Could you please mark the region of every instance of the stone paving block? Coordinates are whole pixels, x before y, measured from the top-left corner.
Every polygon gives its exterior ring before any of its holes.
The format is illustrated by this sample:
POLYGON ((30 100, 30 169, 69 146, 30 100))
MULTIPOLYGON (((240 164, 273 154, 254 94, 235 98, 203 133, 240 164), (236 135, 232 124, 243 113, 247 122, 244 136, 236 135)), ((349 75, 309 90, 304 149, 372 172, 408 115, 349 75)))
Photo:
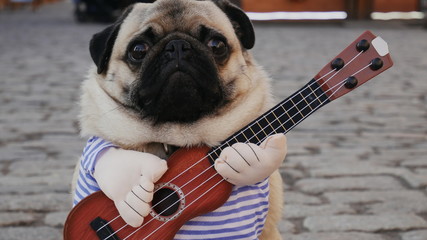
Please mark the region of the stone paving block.
POLYGON ((410 214, 388 214, 386 215, 348 215, 326 216, 314 216, 306 218, 303 223, 304 227, 314 232, 337 231, 337 232, 344 231, 362 231, 367 232, 390 231, 403 231, 420 228, 427 228, 427 223, 425 220, 418 216, 410 214))
POLYGON ((342 165, 348 164, 351 165, 355 165, 360 163, 360 160, 356 159, 358 158, 354 156, 341 156, 337 158, 332 158, 324 156, 312 155, 310 156, 288 156, 284 165, 287 167, 296 167, 300 166, 309 169, 314 169, 312 170, 329 166, 342 165))
MULTIPOLYGON (((47 185, 43 184, 37 185, 34 183, 30 185, 29 184, 19 185, 19 188, 15 185, 10 185, 0 186, 0 195, 12 195, 16 196, 27 195, 45 193, 69 193, 71 190, 71 184, 66 185, 62 184, 54 185, 47 185)), ((71 204, 71 193, 69 198, 71 204)), ((70 178, 71 180, 71 175, 70 178)))
POLYGON ((47 214, 44 220, 44 223, 49 226, 54 227, 63 227, 64 224, 69 212, 67 211, 62 211, 60 212, 55 212, 47 214))
MULTIPOLYGON (((76 105, 74 108, 65 110, 60 114, 55 114, 50 116, 49 120, 57 122, 63 121, 64 122, 70 122, 74 123, 74 122, 78 121, 78 110, 76 105)), ((77 133, 79 129, 75 129, 75 133, 77 133)))
POLYGON ((82 142, 78 144, 75 148, 75 149, 68 151, 60 152, 56 154, 55 155, 55 156, 51 158, 56 161, 67 162, 66 165, 70 164, 75 166, 79 160, 82 153, 85 142, 86 141, 82 141, 82 142))
MULTIPOLYGON (((427 175, 423 172, 420 173, 422 174, 414 174, 412 179, 411 177, 410 180, 407 178, 404 179, 408 181, 412 187, 416 188, 420 188, 425 187, 427 186, 427 175)), ((420 170, 419 170, 415 172, 420 172, 420 170)))
POLYGON ((10 164, 8 174, 15 176, 21 177, 30 176, 57 175, 67 176, 71 174, 70 169, 74 168, 75 163, 69 161, 64 163, 57 160, 48 159, 43 161, 17 161, 10 164))
POLYGON ((75 134, 65 134, 61 133, 57 134, 53 133, 54 134, 44 134, 38 139, 30 141, 27 141, 22 144, 24 147, 31 148, 35 148, 48 149, 52 151, 54 150, 69 151, 69 149, 75 149, 74 146, 81 146, 81 142, 82 142, 81 138, 75 134))
POLYGON ((310 216, 321 216, 325 215, 329 216, 331 215, 348 214, 352 214, 356 213, 354 209, 351 206, 342 204, 326 205, 317 205, 319 206, 308 205, 286 204, 284 207, 283 214, 287 219, 298 218, 302 218, 310 216))
POLYGON ((427 230, 414 230, 416 231, 412 231, 401 234, 402 240, 426 240, 427 238, 427 230))
POLYGON ((286 191, 284 196, 285 204, 320 204, 322 201, 319 197, 307 195, 305 194, 293 191, 286 191))
POLYGON ((422 158, 423 160, 423 157, 427 156, 427 149, 423 147, 424 148, 410 148, 412 149, 404 148, 397 148, 385 149, 379 152, 378 157, 390 158, 394 158, 398 157, 398 158, 402 159, 402 161, 406 160, 411 159, 417 156, 422 158))
POLYGON ((20 225, 27 225, 31 224, 36 221, 36 217, 32 214, 31 213, 17 212, 0 212, 0 227, 15 225, 15 226, 20 225))
POLYGON ((18 196, 14 195, 0 195, 0 210, 7 211, 59 211, 61 210, 66 211, 70 209, 71 205, 70 197, 68 194, 60 193, 48 193, 44 194, 39 194, 18 196))
POLYGON ((387 166, 383 166, 387 164, 382 164, 363 161, 353 161, 351 162, 347 162, 344 164, 337 164, 334 162, 332 162, 336 164, 327 164, 327 163, 320 167, 311 169, 310 172, 311 176, 316 177, 328 177, 347 176, 351 175, 355 176, 362 175, 378 175, 394 173, 400 173, 398 175, 402 175, 405 169, 398 168, 387 166))
POLYGON ((290 233, 294 233, 296 231, 296 227, 292 222, 284 220, 282 220, 278 225, 279 227, 279 231, 285 235, 288 235, 290 233))
POLYGON ((304 173, 300 171, 295 169, 291 169, 283 168, 281 171, 282 175, 285 178, 290 178, 294 180, 296 179, 300 179, 304 177, 304 173))
POLYGON ((41 121, 44 117, 45 119, 45 114, 39 111, 30 111, 26 112, 23 113, 19 112, 18 112, 6 114, 1 114, 0 117, 0 122, 7 121, 7 122, 14 121, 27 122, 37 121, 41 121))
POLYGON ((400 182, 392 177, 386 176, 363 176, 359 177, 340 177, 324 179, 322 178, 315 178, 303 179, 296 182, 296 186, 304 192, 311 193, 319 193, 331 191, 344 190, 389 190, 404 189, 400 182))
POLYGON ((76 135, 77 131, 75 127, 73 122, 71 121, 54 122, 50 121, 45 123, 40 124, 37 128, 30 128, 22 126, 17 126, 16 128, 20 133, 25 134, 41 133, 45 134, 49 134, 49 133, 53 134, 76 135))
MULTIPOLYGON (((6 128, 0 121, 0 129, 2 136, 0 140, 0 144, 5 144, 9 142, 16 141, 16 140, 21 138, 21 135, 15 131, 9 128, 6 128)), ((0 161, 1 161, 5 158, 0 157, 0 161)))
POLYGON ((18 192, 20 187, 25 188, 28 186, 44 186, 45 188, 50 190, 55 189, 62 189, 61 192, 68 191, 68 186, 70 186, 71 180, 72 169, 65 170, 61 169, 56 172, 52 172, 41 176, 27 176, 23 177, 17 176, 0 176, 0 188, 4 187, 8 188, 9 187, 19 188, 17 190, 18 192), (61 175, 66 174, 68 175, 61 175))
POLYGON ((285 240, 389 240, 379 234, 364 233, 354 232, 344 232, 346 233, 338 232, 333 232, 329 233, 304 233, 296 235, 285 235, 285 240))
POLYGON ((47 227, 8 227, 6 228, 0 228, 0 240, 57 240, 62 239, 62 234, 61 230, 55 228, 47 227))
POLYGON ((390 199, 384 202, 371 204, 368 206, 366 206, 366 212, 369 213, 377 214, 381 214, 385 212, 390 213, 416 213, 420 214, 425 213, 427 212, 427 201, 425 201, 414 199, 410 199, 407 201, 401 201, 393 199, 390 199))
MULTIPOLYGON (((363 136, 362 138, 358 137, 349 138, 345 140, 341 141, 337 141, 336 144, 338 144, 340 148, 352 148, 352 146, 356 145, 361 148, 363 148, 369 150, 373 148, 378 149, 394 147, 400 147, 403 142, 407 144, 412 144, 418 141, 418 138, 414 139, 400 139, 400 141, 396 141, 396 140, 388 136, 381 136, 375 135, 377 136, 363 136)), ((377 130, 378 130, 378 126, 373 126, 370 128, 377 130)), ((364 128, 364 129, 359 131, 373 131, 369 129, 364 128)), ((349 153, 351 152, 350 150, 349 153)))
POLYGON ((329 202, 334 203, 370 203, 380 202, 395 201, 408 203, 415 202, 427 202, 427 196, 423 192, 412 190, 401 190, 399 191, 357 191, 335 192, 328 192, 324 194, 325 197, 329 202))
POLYGON ((43 160, 47 159, 47 153, 42 150, 36 149, 27 149, 22 147, 22 144, 15 144, 13 145, 9 145, 6 147, 2 147, 2 152, 0 156, 0 162, 3 161, 9 161, 26 159, 29 160, 29 159, 34 160, 43 160))
POLYGON ((396 167, 378 166, 378 163, 366 162, 356 162, 352 163, 348 163, 344 165, 333 165, 325 166, 321 168, 311 170, 310 172, 313 177, 326 177, 349 176, 374 175, 391 175, 405 179, 411 186, 416 188, 426 186, 427 184, 427 176, 423 175, 419 175, 414 173, 407 169, 403 168, 396 167))

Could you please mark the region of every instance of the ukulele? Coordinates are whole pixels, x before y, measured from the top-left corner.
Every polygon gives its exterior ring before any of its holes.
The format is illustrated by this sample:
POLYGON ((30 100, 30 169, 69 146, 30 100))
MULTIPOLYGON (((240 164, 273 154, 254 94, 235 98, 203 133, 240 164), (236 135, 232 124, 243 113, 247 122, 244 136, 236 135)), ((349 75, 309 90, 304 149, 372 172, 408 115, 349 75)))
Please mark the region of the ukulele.
POLYGON ((259 144, 270 135, 276 133, 287 133, 311 114, 321 107, 351 91, 387 69, 393 65, 389 52, 387 43, 380 37, 375 36, 370 31, 366 31, 323 68, 313 79, 292 95, 278 104, 224 141, 217 147, 211 149, 207 147, 185 148, 178 149, 167 161, 169 169, 155 185, 151 211, 140 228, 134 228, 126 224, 120 216, 113 202, 100 191, 89 195, 73 208, 69 214, 64 227, 64 240, 139 240, 143 239, 158 240, 170 240, 186 222, 195 217, 215 210, 226 202, 232 190, 232 185, 220 176, 213 167, 213 162, 219 155, 224 148, 238 142, 249 142, 259 144))

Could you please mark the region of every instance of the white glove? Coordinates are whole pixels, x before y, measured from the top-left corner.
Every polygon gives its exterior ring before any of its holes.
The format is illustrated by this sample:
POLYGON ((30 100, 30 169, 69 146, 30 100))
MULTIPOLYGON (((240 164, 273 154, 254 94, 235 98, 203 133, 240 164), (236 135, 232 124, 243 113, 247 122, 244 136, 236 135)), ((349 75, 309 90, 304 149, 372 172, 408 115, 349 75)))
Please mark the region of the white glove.
POLYGON ((95 167, 94 176, 100 188, 110 199, 114 201, 115 205, 124 221, 128 224, 134 227, 138 227, 142 225, 145 216, 149 215, 150 209, 150 203, 153 198, 154 183, 160 179, 167 169, 166 161, 152 154, 115 148, 109 148, 101 153, 97 163, 95 167))
POLYGON ((285 157, 287 152, 286 138, 284 134, 275 134, 266 139, 260 146, 250 143, 236 143, 231 146, 224 149, 221 153, 219 157, 215 162, 215 169, 221 176, 229 182, 237 186, 251 185, 259 182, 270 176, 273 172, 279 168, 285 157))

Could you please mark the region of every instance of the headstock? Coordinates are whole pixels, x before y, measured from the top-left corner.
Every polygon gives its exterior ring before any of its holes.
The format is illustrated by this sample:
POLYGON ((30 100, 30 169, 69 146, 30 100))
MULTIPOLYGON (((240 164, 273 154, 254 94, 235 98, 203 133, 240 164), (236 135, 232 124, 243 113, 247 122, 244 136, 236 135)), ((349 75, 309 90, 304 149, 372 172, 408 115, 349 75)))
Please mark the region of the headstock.
POLYGON ((342 96, 356 88, 382 72, 394 65, 390 56, 387 43, 380 37, 376 36, 369 31, 366 31, 354 41, 331 61, 330 63, 323 67, 321 71, 314 78, 325 92, 331 101, 342 96))

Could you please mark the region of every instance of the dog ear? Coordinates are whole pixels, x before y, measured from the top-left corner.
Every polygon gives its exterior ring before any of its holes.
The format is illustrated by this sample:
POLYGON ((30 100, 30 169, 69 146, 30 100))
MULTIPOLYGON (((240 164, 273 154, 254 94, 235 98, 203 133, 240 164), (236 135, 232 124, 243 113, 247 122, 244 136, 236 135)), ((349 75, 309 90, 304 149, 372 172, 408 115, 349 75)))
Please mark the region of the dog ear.
POLYGON ((94 34, 90 42, 90 46, 89 48, 91 56, 93 60, 97 67, 97 74, 105 73, 108 68, 108 64, 110 59, 114 44, 116 40, 121 25, 123 21, 131 11, 133 9, 133 5, 132 5, 125 9, 123 13, 117 20, 114 24, 108 27, 102 31, 98 33, 94 34))
POLYGON ((227 16, 230 20, 237 35, 243 47, 247 49, 251 49, 255 43, 255 35, 254 31, 253 26, 249 18, 244 12, 243 10, 226 0, 212 0, 227 16))
POLYGON ((93 35, 93 36, 90 42, 90 54, 93 60, 97 67, 97 73, 99 74, 104 73, 107 69, 108 65, 111 55, 113 46, 120 28, 120 25, 115 24, 108 27, 102 31, 93 35))

